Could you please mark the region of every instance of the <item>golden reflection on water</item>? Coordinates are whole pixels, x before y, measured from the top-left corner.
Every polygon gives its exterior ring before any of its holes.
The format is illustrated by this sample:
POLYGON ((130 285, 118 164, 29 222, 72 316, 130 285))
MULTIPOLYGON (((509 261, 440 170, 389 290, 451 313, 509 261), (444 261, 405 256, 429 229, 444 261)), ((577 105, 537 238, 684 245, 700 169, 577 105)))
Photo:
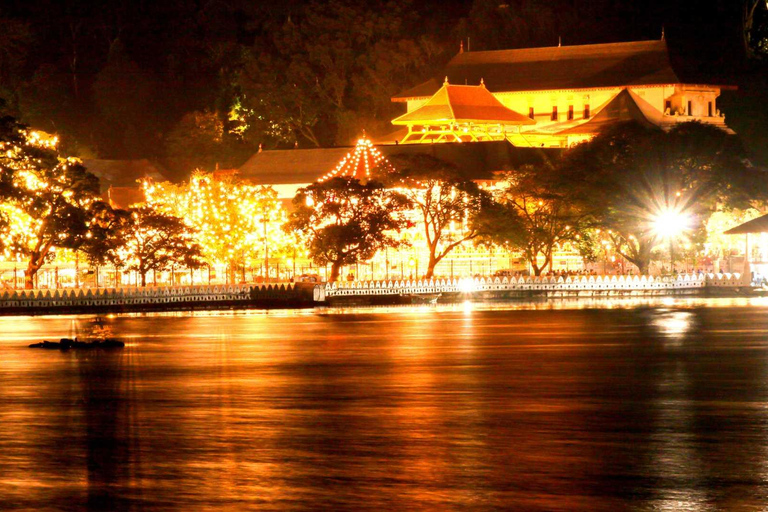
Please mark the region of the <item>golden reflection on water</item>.
POLYGON ((31 351, 25 344, 69 334, 73 322, 84 324, 90 317, 0 317, 0 506, 23 509, 60 508, 102 510, 186 509, 428 509, 507 508, 522 510, 717 510, 765 504, 768 407, 768 313, 763 299, 679 299, 671 302, 620 300, 595 309, 587 303, 472 304, 377 308, 328 308, 316 311, 224 312, 116 315, 105 320, 128 345, 121 351, 31 351))

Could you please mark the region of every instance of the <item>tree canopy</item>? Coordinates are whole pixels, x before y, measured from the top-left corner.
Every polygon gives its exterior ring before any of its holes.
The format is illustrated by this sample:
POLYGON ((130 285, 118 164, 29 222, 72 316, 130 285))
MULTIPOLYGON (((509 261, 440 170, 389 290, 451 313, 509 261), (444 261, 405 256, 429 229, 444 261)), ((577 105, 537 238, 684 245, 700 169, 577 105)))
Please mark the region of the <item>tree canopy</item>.
POLYGON ((6 251, 26 259, 25 287, 33 288, 36 273, 49 257, 54 249, 79 249, 92 235, 90 226, 100 206, 98 178, 87 171, 79 160, 60 156, 57 150, 57 138, 43 133, 32 131, 9 117, 0 119, 0 192, 3 200, 0 204, 1 219, 6 226, 3 238, 6 251))
POLYGON ((245 268, 258 254, 262 262, 269 252, 278 253, 285 246, 282 225, 285 221, 285 214, 275 191, 270 187, 252 185, 234 176, 195 171, 188 181, 180 184, 144 182, 143 186, 149 205, 162 212, 182 218, 195 232, 195 239, 200 244, 204 258, 210 263, 217 261, 228 262, 230 273, 233 277, 237 267, 245 268))
POLYGON ((123 258, 128 264, 127 269, 136 271, 141 277, 141 286, 146 286, 146 276, 149 271, 165 271, 173 265, 181 265, 187 268, 197 268, 203 265, 201 248, 194 240, 194 231, 186 225, 182 219, 174 216, 159 212, 148 206, 142 206, 129 209, 130 221, 125 232, 125 237, 121 249, 126 254, 123 258))
POLYGON ((527 166, 516 171, 507 173, 494 196, 494 201, 480 212, 474 223, 482 241, 513 250, 521 251, 537 276, 551 264, 556 246, 565 242, 579 243, 591 225, 588 213, 571 200, 566 189, 547 187, 553 180, 550 174, 557 171, 548 165, 542 163, 539 167, 527 166))
POLYGON ((693 122, 679 124, 668 131, 647 128, 631 123, 613 126, 590 141, 581 144, 567 153, 549 185, 554 189, 567 190, 574 203, 590 213, 599 225, 608 232, 618 252, 645 272, 648 266, 653 248, 660 243, 660 225, 673 219, 685 220, 690 231, 700 229, 708 214, 716 208, 749 208, 755 201, 768 200, 768 182, 766 173, 750 163, 738 138, 716 127, 693 122))
POLYGON ((479 235, 478 225, 474 222, 474 218, 488 202, 489 198, 488 194, 482 191, 475 182, 463 174, 459 168, 431 156, 422 154, 400 155, 391 159, 396 171, 384 177, 391 186, 400 187, 412 206, 419 213, 419 221, 423 222, 424 235, 429 252, 429 261, 425 278, 432 278, 436 265, 455 248, 479 235))
POLYGON ((388 190, 380 183, 371 180, 365 184, 354 178, 335 177, 326 181, 313 184, 299 191, 293 201, 294 210, 290 215, 286 228, 300 233, 307 239, 310 257, 319 265, 331 265, 330 283, 338 280, 340 269, 343 265, 350 265, 370 259, 381 249, 400 246, 401 242, 393 235, 405 225, 404 211, 409 203, 403 195, 388 190))

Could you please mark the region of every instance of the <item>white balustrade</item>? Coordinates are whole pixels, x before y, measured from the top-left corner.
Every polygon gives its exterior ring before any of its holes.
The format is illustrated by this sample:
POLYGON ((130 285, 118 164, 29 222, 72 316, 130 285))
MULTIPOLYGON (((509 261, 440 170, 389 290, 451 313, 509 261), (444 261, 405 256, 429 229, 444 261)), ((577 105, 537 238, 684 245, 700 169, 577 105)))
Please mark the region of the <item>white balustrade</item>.
POLYGON ((0 310, 20 307, 32 309, 58 307, 65 308, 72 307, 167 304, 176 302, 183 303, 207 303, 248 301, 253 291, 257 295, 265 293, 272 296, 287 296, 295 291, 294 286, 233 285, 227 286, 216 285, 212 286, 199 285, 193 286, 132 288, 68 289, 44 290, 5 290, 0 293, 0 310))
POLYGON ((707 287, 722 288, 744 288, 745 286, 740 274, 705 274, 682 274, 675 277, 632 276, 607 276, 529 277, 502 277, 414 280, 360 281, 330 283, 316 286, 315 301, 323 301, 327 298, 349 296, 426 294, 441 293, 509 292, 522 291, 571 292, 598 292, 602 293, 621 292, 659 292, 677 290, 690 290, 707 287))

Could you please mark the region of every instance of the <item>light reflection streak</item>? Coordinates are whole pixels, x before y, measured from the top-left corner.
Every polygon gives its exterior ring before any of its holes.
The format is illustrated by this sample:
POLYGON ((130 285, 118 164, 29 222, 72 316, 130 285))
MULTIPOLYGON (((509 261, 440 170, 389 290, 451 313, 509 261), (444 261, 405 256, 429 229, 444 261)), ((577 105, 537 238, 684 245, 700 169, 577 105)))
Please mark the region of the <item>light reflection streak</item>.
POLYGON ((693 313, 686 311, 671 311, 669 312, 662 312, 657 316, 652 319, 652 323, 659 331, 663 335, 673 338, 682 338, 691 328, 694 317, 693 313))

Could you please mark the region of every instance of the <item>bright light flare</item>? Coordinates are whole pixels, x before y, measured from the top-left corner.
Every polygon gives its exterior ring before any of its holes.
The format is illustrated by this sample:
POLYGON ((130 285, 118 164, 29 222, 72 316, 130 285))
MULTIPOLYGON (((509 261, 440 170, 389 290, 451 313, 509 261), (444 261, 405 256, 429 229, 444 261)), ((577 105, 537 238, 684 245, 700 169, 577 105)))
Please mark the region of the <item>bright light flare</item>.
POLYGON ((670 209, 660 212, 653 220, 653 229, 657 236, 667 239, 673 238, 679 236, 686 231, 690 229, 692 219, 689 214, 679 211, 670 209))
POLYGON ((476 286, 474 282, 471 278, 464 278, 459 280, 458 287, 461 293, 470 293, 476 290, 476 286))

